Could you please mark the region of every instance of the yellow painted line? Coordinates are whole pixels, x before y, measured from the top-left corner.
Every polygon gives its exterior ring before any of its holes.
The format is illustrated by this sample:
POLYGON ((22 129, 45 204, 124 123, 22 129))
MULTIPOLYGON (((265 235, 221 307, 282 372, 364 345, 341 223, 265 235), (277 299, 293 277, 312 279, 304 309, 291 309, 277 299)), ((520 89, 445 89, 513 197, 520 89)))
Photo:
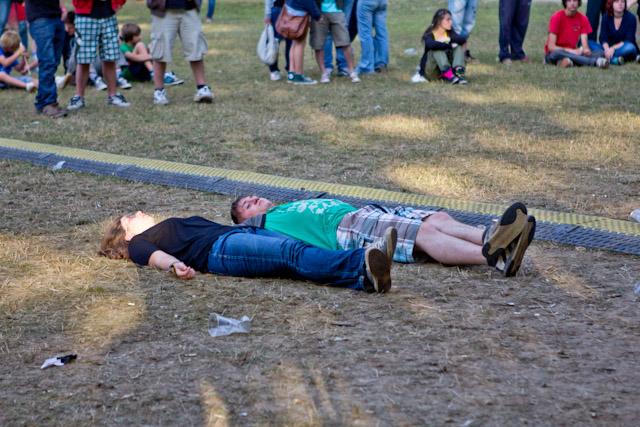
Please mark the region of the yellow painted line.
MULTIPOLYGON (((319 191, 342 196, 378 200, 386 204, 407 204, 442 207, 451 210, 494 215, 500 215, 507 206, 502 205, 399 192, 355 186, 281 177, 251 172, 246 172, 174 162, 127 156, 61 146, 0 138, 0 146, 28 151, 53 154, 76 159, 123 165, 135 166, 153 170, 187 174, 196 176, 225 178, 242 182, 292 189, 304 189, 310 191, 319 191)), ((536 209, 530 209, 530 213, 534 215, 538 221, 560 224, 567 224, 604 231, 640 236, 640 223, 593 216, 536 209)))

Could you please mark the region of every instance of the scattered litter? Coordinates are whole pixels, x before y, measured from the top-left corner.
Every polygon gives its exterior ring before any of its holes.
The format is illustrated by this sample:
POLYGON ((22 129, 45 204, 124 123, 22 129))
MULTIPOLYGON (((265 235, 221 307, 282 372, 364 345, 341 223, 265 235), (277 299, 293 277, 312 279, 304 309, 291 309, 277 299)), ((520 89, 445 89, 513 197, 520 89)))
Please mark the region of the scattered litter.
POLYGON ((52 167, 52 171, 56 171, 62 169, 62 168, 65 163, 65 161, 59 161, 57 164, 52 167))
POLYGON ((536 317, 540 317, 540 314, 538 313, 534 313, 535 318, 536 317))
POLYGON ((335 341, 342 341, 346 340, 345 338, 341 337, 336 337, 332 340, 335 341))
POLYGON ((56 357, 48 359, 44 362, 40 369, 44 369, 51 366, 62 366, 68 363, 77 358, 77 355, 73 354, 68 355, 56 357))
POLYGON ((594 169, 595 171, 599 171, 602 169, 599 167, 595 167, 594 169))
POLYGON ((271 120, 267 123, 271 124, 275 123, 278 121, 274 119, 272 120, 271 120))
POLYGON ((632 219, 636 221, 636 222, 640 222, 640 209, 635 209, 635 210, 631 212, 630 217, 632 219))
POLYGON ((128 303, 129 306, 134 306, 137 304, 133 303, 128 303))
POLYGON ((518 311, 513 313, 515 315, 519 315, 522 313, 518 311))
POLYGON ((634 293, 639 296, 640 296, 640 282, 637 282, 635 285, 634 289, 634 293))
POLYGON ((375 110, 380 110, 382 107, 379 105, 377 105, 372 108, 375 110))
POLYGON ((248 413, 244 412, 240 413, 240 417, 241 416, 245 417, 248 416, 248 413))
POLYGON ((35 121, 31 123, 34 125, 37 125, 41 123, 39 121, 35 121))
POLYGON ((229 335, 235 333, 248 333, 251 329, 251 319, 245 315, 239 320, 221 316, 216 313, 212 313, 209 318, 209 334, 214 337, 229 335))
POLYGON ((416 49, 414 48, 409 48, 404 51, 405 54, 408 55, 413 56, 418 55, 418 53, 416 49))
POLYGON ((509 302, 505 304, 508 306, 515 306, 515 303, 509 302))

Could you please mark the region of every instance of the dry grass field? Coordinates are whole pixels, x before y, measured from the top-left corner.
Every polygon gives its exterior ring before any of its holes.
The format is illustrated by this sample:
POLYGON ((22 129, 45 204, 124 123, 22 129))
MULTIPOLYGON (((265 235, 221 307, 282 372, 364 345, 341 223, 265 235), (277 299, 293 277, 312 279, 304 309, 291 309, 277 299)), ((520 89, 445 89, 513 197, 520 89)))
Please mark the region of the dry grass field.
MULTIPOLYGON (((392 292, 381 296, 280 279, 251 279, 201 275, 186 283, 155 270, 95 256, 104 228, 114 216, 140 209, 162 217, 199 215, 228 224, 229 197, 38 167, 0 159, 0 425, 429 425, 474 426, 497 425, 635 425, 639 417, 640 297, 632 292, 640 279, 640 257, 534 241, 518 276, 508 279, 485 267, 457 268, 434 264, 394 265, 392 292), (207 319, 212 311, 235 318, 252 317, 252 332, 213 339, 207 332, 207 319), (79 359, 65 366, 39 370, 46 358, 73 352, 79 359)), ((167 89, 172 103, 164 109, 151 105, 151 84, 137 84, 124 95, 135 105, 127 112, 105 107, 104 93, 88 90, 87 108, 56 122, 32 114, 32 96, 18 91, 0 91, 0 133, 2 137, 286 176, 499 203, 521 200, 533 207, 626 219, 640 199, 640 171, 638 63, 608 70, 584 69, 561 70, 540 64, 548 18, 559 5, 535 2, 525 48, 535 63, 507 68, 497 64, 497 2, 481 3, 471 49, 483 62, 469 66, 469 86, 461 88, 435 83, 414 86, 409 80, 420 57, 404 55, 405 48, 420 49, 419 38, 439 2, 398 0, 390 4, 391 62, 388 75, 364 76, 360 86, 336 78, 329 86, 291 87, 283 82, 272 83, 253 52, 263 22, 261 1, 225 0, 218 3, 213 24, 204 26, 211 52, 206 58, 207 76, 217 97, 212 105, 193 105, 194 82, 177 49, 173 68, 187 83, 167 89)), ((120 22, 139 21, 148 41, 149 17, 143 3, 130 1, 119 15, 120 22)), ((307 51, 306 73, 317 79, 316 65, 307 51)), ((63 104, 72 96, 72 87, 59 94, 63 104)))

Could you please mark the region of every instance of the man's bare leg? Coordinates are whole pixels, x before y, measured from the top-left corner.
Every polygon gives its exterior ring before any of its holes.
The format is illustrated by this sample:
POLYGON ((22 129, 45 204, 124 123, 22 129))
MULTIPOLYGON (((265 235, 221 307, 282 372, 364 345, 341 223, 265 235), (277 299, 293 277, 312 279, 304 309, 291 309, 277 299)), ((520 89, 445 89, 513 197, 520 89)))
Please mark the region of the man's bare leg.
POLYGON ((425 218, 423 222, 431 225, 441 232, 450 236, 470 242, 479 245, 483 245, 482 236, 484 230, 457 221, 448 214, 444 212, 438 212, 425 218))
MULTIPOLYGON (((420 227, 416 236, 415 249, 425 253, 437 261, 444 264, 457 265, 488 265, 487 260, 482 254, 482 245, 473 243, 463 238, 458 237, 442 232, 435 226, 426 220, 420 227)), ((481 238, 482 230, 478 230, 481 238)))

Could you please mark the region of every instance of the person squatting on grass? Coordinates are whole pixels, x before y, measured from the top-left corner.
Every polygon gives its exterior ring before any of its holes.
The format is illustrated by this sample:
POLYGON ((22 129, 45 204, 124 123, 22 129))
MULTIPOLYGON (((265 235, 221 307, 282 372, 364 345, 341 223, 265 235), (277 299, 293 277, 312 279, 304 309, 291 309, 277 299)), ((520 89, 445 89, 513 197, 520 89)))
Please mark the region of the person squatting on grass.
POLYGON ((623 65, 625 61, 635 61, 640 52, 636 40, 636 30, 637 26, 636 17, 628 11, 626 0, 606 0, 606 12, 602 18, 600 37, 600 45, 594 41, 588 40, 589 46, 592 51, 603 51, 606 59, 613 65, 623 65))
POLYGON ((604 56, 604 51, 591 51, 588 44, 588 34, 592 32, 591 26, 586 16, 577 11, 582 0, 562 0, 564 9, 553 14, 550 19, 549 32, 545 48, 545 56, 544 63, 558 66, 563 68, 570 67, 574 65, 579 66, 587 65, 607 69, 610 63, 604 56), (580 41, 580 47, 577 46, 580 41))
MULTIPOLYGON (((305 76, 303 70, 305 43, 308 30, 299 38, 292 41, 292 45, 290 55, 291 68, 287 74, 287 83, 292 83, 296 85, 316 85, 317 81, 305 76)), ((285 5, 289 14, 293 16, 301 16, 309 12, 310 18, 317 23, 323 23, 323 19, 321 14, 316 5, 314 0, 286 0, 285 5)))
POLYGON ((76 61, 76 94, 71 98, 67 110, 78 110, 86 106, 84 96, 91 72, 91 65, 96 58, 98 51, 102 62, 102 74, 107 87, 107 105, 127 108, 131 106, 117 90, 117 82, 116 63, 120 58, 118 32, 118 25, 116 13, 125 4, 126 0, 73 0, 76 15, 75 24, 78 47, 76 61))
POLYGON ((155 87, 153 101, 155 105, 165 105, 169 103, 166 94, 164 77, 166 72, 167 63, 172 61, 172 53, 176 38, 180 37, 184 57, 189 62, 198 89, 192 101, 202 103, 212 103, 214 96, 206 82, 203 57, 207 52, 208 47, 206 39, 203 33, 199 13, 202 0, 148 0, 147 4, 151 13, 151 41, 150 52, 153 63, 154 75, 153 79, 155 87))
POLYGON ((360 83, 361 81, 354 69, 354 61, 349 34, 348 25, 345 17, 343 0, 315 0, 316 6, 320 8, 322 16, 322 21, 318 22, 312 21, 310 25, 310 43, 315 53, 315 58, 321 73, 321 78, 320 83, 330 83, 331 72, 328 72, 325 67, 324 46, 327 39, 328 32, 331 31, 333 41, 334 41, 336 48, 342 48, 343 53, 346 60, 350 78, 353 83, 360 83))
POLYGON ((109 226, 102 241, 99 254, 112 259, 129 259, 140 266, 149 265, 174 274, 179 278, 192 279, 196 271, 231 276, 258 277, 282 277, 326 283, 332 286, 383 293, 391 288, 390 262, 384 252, 376 248, 361 249, 346 251, 334 251, 318 248, 275 232, 248 226, 226 226, 195 216, 187 218, 170 218, 157 223, 153 217, 139 211, 134 214, 116 218, 109 226))
POLYGON ((434 15, 431 23, 424 33, 422 39, 425 47, 423 55, 420 62, 420 69, 419 74, 423 79, 413 79, 414 82, 441 79, 453 84, 467 84, 465 73, 466 66, 463 45, 467 40, 455 32, 452 27, 451 13, 446 9, 438 9, 434 15))
POLYGON ((24 89, 28 92, 33 92, 37 90, 38 85, 38 81, 29 76, 22 76, 14 77, 10 76, 11 71, 14 67, 18 71, 22 71, 27 66, 25 62, 19 62, 18 58, 25 53, 26 49, 21 43, 20 35, 16 31, 7 30, 0 38, 0 89, 11 87, 24 89))
POLYGON ((401 207, 393 209, 377 205, 370 205, 360 209, 338 200, 317 199, 297 201, 275 207, 269 200, 255 196, 241 196, 231 205, 231 215, 233 222, 271 230, 325 249, 352 249, 368 247, 395 247, 395 251, 388 256, 397 262, 410 263, 431 259, 449 265, 487 265, 495 267, 506 276, 514 276, 518 270, 525 252, 535 233, 535 218, 527 213, 526 207, 518 201, 507 209, 496 224, 484 231, 478 228, 458 222, 445 212, 427 211, 401 207), (397 230, 397 245, 389 245, 385 233, 390 226, 397 230))

